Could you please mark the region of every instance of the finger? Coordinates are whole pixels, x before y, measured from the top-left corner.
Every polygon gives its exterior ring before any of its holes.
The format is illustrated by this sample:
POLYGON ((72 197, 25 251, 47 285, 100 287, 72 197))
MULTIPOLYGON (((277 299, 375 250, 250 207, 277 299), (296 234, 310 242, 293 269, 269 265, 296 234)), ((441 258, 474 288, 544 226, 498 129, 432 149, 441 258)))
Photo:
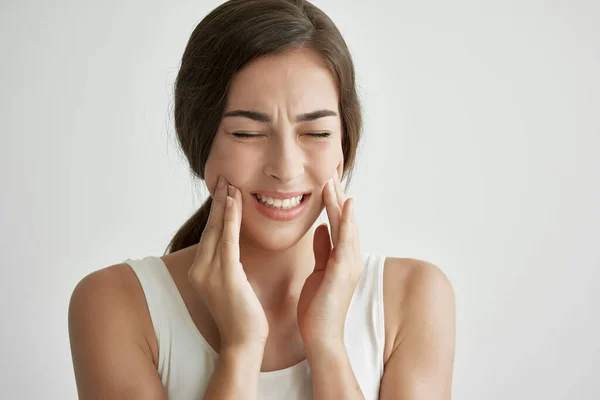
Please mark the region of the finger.
POLYGON ((237 208, 236 209, 238 220, 238 222, 240 226, 240 230, 241 232, 242 213, 243 209, 242 205, 243 205, 242 199, 243 200, 242 194, 241 190, 237 189, 236 188, 234 195, 235 203, 237 208))
POLYGON ((336 170, 335 174, 335 178, 333 179, 334 183, 334 186, 338 204, 341 210, 342 208, 343 210, 343 206, 348 197, 342 188, 339 176, 337 170, 336 170))
POLYGON ((202 251, 202 259, 212 261, 216 252, 217 244, 222 233, 223 225, 223 218, 225 211, 227 192, 227 182, 225 178, 220 175, 213 199, 207 223, 203 231, 199 244, 199 251, 202 251))
POLYGON ((334 189, 334 185, 331 178, 325 186, 323 195, 325 203, 327 213, 331 228, 332 241, 334 245, 337 243, 339 226, 341 215, 341 209, 336 199, 336 195, 334 189))
POLYGON ((321 224, 315 231, 313 238, 313 249, 315 261, 315 266, 314 271, 323 271, 326 269, 327 263, 329 259, 331 251, 331 244, 330 240, 329 231, 326 224, 321 224))
POLYGON ((220 237, 217 243, 213 260, 213 265, 220 268, 222 264, 222 237, 220 237))
POLYGON ((225 268, 230 267, 239 263, 239 237, 240 227, 238 215, 238 207, 235 198, 240 196, 236 196, 237 189, 232 187, 231 194, 234 196, 228 196, 226 200, 226 208, 224 218, 224 224, 221 242, 221 256, 222 266, 225 268))
POLYGON ((354 215, 354 199, 350 198, 345 202, 342 214, 338 240, 336 248, 339 250, 335 252, 337 257, 344 257, 344 255, 348 255, 355 256, 358 245, 358 238, 354 215))

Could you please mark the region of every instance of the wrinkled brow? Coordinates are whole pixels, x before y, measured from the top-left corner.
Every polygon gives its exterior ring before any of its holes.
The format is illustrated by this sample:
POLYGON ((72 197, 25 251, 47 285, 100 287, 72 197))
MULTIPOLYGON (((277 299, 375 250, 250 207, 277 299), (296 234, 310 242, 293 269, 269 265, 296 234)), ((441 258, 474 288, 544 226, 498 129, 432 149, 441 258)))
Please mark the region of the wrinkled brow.
MULTIPOLYGON (((266 123, 271 123, 272 121, 268 114, 260 112, 245 110, 234 110, 225 113, 223 117, 242 117, 250 119, 257 122, 266 123)), ((296 118, 296 123, 313 121, 324 117, 333 116, 337 116, 338 114, 332 110, 324 109, 319 110, 297 115, 296 118)))

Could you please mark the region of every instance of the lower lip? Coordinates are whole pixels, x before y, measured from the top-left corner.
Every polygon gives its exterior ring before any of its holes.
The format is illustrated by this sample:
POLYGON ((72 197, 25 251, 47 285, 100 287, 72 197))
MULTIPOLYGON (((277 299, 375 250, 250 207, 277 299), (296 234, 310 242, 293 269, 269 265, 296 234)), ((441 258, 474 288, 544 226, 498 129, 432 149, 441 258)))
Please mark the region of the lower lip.
POLYGON ((258 200, 253 194, 252 197, 257 208, 260 213, 266 217, 273 220, 282 221, 290 221, 295 219, 299 217, 303 212, 306 208, 306 206, 311 196, 310 194, 305 194, 302 203, 295 207, 290 209, 279 209, 265 205, 258 200))

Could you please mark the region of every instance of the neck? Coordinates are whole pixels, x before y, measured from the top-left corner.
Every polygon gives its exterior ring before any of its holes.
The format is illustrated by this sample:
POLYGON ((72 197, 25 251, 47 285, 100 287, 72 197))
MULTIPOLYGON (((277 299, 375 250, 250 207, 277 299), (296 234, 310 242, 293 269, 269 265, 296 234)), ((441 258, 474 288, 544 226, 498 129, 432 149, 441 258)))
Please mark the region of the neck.
POLYGON ((312 227, 296 244, 289 248, 279 251, 268 250, 245 238, 240 237, 240 259, 249 282, 253 288, 268 317, 277 318, 278 315, 289 315, 290 309, 293 307, 294 315, 300 293, 306 279, 312 272, 314 267, 313 242, 314 231, 312 227))

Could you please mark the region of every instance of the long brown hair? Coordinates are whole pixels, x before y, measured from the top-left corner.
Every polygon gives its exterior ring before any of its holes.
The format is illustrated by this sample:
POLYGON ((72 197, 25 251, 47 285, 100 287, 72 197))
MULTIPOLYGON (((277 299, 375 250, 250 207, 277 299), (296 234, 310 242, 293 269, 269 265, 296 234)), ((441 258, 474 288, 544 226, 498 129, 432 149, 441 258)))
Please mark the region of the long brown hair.
MULTIPOLYGON (((361 108, 356 89, 354 65, 348 48, 338 29, 327 15, 308 1, 296 0, 230 0, 220 5, 206 16, 193 31, 183 54, 175 85, 175 97, 174 112, 175 128, 180 146, 194 175, 200 179, 204 180, 204 168, 224 110, 228 88, 234 74, 257 57, 269 54, 279 54, 299 48, 309 48, 317 52, 331 72, 338 86, 340 115, 342 126, 342 146, 344 161, 342 179, 346 178, 346 185, 350 180, 361 135, 362 121, 361 108)), ((210 196, 202 206, 181 226, 168 245, 165 254, 171 253, 198 243, 207 221, 212 201, 210 196)))

